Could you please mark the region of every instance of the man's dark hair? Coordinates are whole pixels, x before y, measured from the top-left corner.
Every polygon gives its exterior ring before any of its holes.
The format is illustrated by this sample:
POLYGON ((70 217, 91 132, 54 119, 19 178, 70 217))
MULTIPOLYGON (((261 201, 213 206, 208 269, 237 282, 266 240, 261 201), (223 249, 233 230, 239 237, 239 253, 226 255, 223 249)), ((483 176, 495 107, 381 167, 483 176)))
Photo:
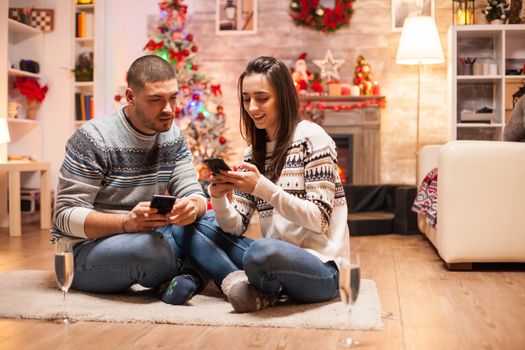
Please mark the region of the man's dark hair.
POLYGON ((142 89, 146 82, 154 82, 171 80, 176 78, 176 75, 172 65, 159 56, 153 55, 146 55, 135 60, 130 67, 127 74, 127 79, 128 87, 135 89, 142 89))

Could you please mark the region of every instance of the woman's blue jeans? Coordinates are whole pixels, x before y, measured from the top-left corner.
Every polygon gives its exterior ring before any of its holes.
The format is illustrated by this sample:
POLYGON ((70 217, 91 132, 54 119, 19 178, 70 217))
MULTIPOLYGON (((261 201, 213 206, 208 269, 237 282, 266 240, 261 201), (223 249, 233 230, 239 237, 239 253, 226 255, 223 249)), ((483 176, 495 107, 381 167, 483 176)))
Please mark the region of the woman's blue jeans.
POLYGON ((75 271, 72 288, 78 290, 97 293, 116 293, 125 291, 136 283, 148 288, 155 287, 178 274, 182 264, 181 253, 174 240, 173 233, 179 231, 191 232, 193 225, 186 227, 180 227, 173 225, 167 225, 148 232, 136 233, 125 233, 99 239, 82 242, 74 247, 75 263, 75 271))
POLYGON ((234 236, 223 232, 216 222, 214 212, 210 210, 200 221, 195 224, 195 230, 191 231, 176 230, 174 234, 175 240, 182 251, 190 257, 199 268, 207 273, 214 281, 217 286, 221 285, 223 279, 230 273, 240 269, 244 269, 250 282, 257 288, 266 293, 273 293, 282 288, 283 292, 295 300, 301 302, 319 302, 334 299, 338 294, 338 271, 334 263, 330 262, 324 263, 318 258, 298 246, 279 240, 266 238, 255 240, 245 237, 234 236))

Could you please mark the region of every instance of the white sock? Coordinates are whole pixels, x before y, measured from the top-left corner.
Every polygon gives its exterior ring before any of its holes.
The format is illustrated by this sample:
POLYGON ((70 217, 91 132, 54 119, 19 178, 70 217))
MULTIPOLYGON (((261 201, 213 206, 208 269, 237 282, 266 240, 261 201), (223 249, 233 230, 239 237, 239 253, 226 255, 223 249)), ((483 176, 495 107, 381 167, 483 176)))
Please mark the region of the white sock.
POLYGON ((248 279, 246 275, 244 270, 237 270, 227 275, 223 280, 221 284, 221 288, 223 292, 227 297, 228 295, 230 290, 233 285, 240 282, 248 282, 248 279))

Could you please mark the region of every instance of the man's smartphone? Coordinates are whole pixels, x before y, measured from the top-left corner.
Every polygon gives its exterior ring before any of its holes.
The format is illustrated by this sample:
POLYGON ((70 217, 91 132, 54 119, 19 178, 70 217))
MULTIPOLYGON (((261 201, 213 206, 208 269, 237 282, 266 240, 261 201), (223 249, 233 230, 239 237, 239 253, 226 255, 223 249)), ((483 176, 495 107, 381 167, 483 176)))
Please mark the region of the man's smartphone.
POLYGON ((170 212, 176 200, 176 197, 167 195, 154 195, 152 200, 150 204, 150 207, 155 208, 157 209, 159 214, 166 214, 170 212))
POLYGON ((209 159, 204 159, 203 162, 211 169, 213 173, 219 173, 219 170, 231 171, 231 169, 225 162, 222 158, 207 158, 209 159))

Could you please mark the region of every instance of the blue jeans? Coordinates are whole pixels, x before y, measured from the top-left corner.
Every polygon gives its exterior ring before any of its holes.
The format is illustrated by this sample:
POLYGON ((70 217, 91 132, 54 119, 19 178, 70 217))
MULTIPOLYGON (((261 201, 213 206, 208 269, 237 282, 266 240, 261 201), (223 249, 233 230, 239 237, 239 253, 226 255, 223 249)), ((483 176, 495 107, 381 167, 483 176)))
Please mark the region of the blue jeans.
POLYGON ((178 274, 182 264, 181 253, 174 240, 173 232, 182 231, 191 231, 192 226, 180 227, 173 225, 167 225, 148 232, 134 233, 125 233, 99 239, 86 241, 79 244, 74 248, 75 262, 75 271, 72 288, 78 290, 97 293, 116 293, 125 291, 136 283, 148 288, 155 287, 178 274))
POLYGON ((332 262, 323 263, 320 259, 300 247, 284 241, 266 238, 255 240, 245 237, 234 236, 223 232, 216 223, 214 213, 210 211, 195 225, 196 229, 192 232, 174 231, 175 240, 181 249, 192 258, 196 265, 210 276, 219 287, 229 273, 240 269, 244 269, 250 283, 260 290, 266 293, 273 293, 282 288, 283 292, 295 300, 301 302, 318 302, 331 300, 338 295, 338 270, 332 262))

